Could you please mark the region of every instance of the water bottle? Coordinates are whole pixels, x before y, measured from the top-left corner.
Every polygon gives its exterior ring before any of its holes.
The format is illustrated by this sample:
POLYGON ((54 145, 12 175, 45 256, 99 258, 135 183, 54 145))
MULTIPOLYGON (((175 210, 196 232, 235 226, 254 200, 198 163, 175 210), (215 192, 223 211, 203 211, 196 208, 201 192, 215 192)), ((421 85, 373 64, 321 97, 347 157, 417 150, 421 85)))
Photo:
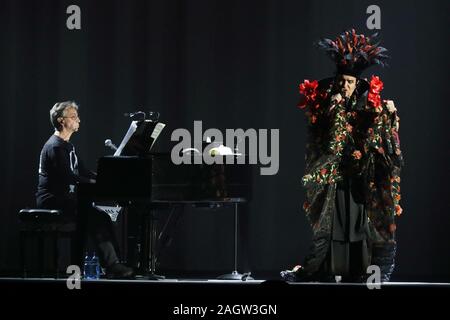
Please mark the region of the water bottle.
POLYGON ((99 259, 94 252, 92 256, 90 256, 87 252, 84 259, 84 279, 89 280, 96 280, 100 278, 100 266, 99 259))
POLYGON ((92 275, 92 279, 96 279, 96 280, 100 279, 101 268, 100 266, 99 259, 98 255, 97 257, 94 251, 92 258, 91 257, 92 275))
POLYGON ((91 259, 87 251, 84 258, 83 276, 83 278, 87 280, 91 279, 92 272, 91 271, 91 259))

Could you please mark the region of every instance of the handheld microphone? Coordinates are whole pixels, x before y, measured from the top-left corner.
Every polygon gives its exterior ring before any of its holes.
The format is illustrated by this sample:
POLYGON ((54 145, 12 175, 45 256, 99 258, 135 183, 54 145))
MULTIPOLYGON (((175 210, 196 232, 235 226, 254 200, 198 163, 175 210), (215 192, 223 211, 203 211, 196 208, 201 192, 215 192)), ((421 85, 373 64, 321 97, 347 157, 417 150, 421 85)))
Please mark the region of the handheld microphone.
POLYGON ((110 139, 106 139, 104 143, 106 147, 108 147, 115 151, 117 150, 117 146, 113 144, 111 140, 110 139))

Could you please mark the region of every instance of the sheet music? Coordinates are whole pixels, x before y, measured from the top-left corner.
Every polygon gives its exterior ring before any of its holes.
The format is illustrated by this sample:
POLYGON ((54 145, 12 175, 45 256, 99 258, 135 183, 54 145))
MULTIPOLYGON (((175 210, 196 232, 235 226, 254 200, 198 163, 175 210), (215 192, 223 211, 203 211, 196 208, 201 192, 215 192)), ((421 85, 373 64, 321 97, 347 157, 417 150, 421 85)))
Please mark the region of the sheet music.
POLYGON ((155 127, 151 135, 151 138, 153 138, 153 141, 151 145, 150 149, 152 148, 159 135, 165 126, 165 124, 163 123, 158 123, 155 127))
POLYGON ((129 140, 136 130, 137 128, 137 121, 132 121, 132 122, 127 132, 118 148, 114 154, 114 156, 120 156, 122 152, 123 149, 129 140))

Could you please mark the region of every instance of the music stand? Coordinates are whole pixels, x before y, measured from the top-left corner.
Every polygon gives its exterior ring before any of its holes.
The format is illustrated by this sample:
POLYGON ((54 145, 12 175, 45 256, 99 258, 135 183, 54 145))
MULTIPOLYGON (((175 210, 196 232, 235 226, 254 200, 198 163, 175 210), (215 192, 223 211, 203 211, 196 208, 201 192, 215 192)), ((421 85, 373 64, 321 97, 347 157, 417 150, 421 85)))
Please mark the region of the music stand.
POLYGON ((145 120, 141 121, 132 121, 128 130, 123 139, 121 143, 114 154, 114 156, 119 156, 123 155, 128 156, 144 156, 149 153, 159 135, 165 126, 165 124, 158 122, 154 122, 150 120, 145 120))

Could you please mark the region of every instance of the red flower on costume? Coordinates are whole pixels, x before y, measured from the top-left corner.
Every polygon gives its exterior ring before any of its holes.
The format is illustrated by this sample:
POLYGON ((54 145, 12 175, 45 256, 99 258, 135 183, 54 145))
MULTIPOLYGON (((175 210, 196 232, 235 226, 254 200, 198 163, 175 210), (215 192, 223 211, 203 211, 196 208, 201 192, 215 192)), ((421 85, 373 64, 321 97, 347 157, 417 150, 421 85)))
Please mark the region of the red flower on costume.
POLYGON ((358 160, 361 159, 362 155, 360 151, 359 150, 355 150, 352 155, 354 159, 358 160))
MULTIPOLYGON (((309 80, 305 80, 302 84, 299 85, 299 91, 302 96, 301 100, 298 104, 298 107, 302 109, 306 107, 306 105, 310 104, 313 105, 316 101, 318 82, 319 81, 315 80, 311 82, 309 80)), ((315 107, 317 108, 318 103, 315 107)))
POLYGON ((381 100, 380 93, 383 88, 383 83, 379 78, 378 76, 372 76, 370 83, 370 87, 368 95, 368 101, 371 106, 377 109, 381 106, 381 100))
POLYGON ((370 83, 370 91, 376 94, 378 94, 382 91, 383 87, 383 83, 378 76, 373 76, 373 74, 370 83))
POLYGON ((352 132, 353 128, 353 126, 349 124, 346 124, 346 128, 348 132, 352 132))
POLYGON ((395 212, 397 216, 400 216, 401 215, 403 210, 400 205, 395 205, 395 212))
POLYGON ((368 100, 371 106, 375 108, 379 108, 381 105, 381 101, 380 96, 375 94, 369 93, 368 96, 368 100))

